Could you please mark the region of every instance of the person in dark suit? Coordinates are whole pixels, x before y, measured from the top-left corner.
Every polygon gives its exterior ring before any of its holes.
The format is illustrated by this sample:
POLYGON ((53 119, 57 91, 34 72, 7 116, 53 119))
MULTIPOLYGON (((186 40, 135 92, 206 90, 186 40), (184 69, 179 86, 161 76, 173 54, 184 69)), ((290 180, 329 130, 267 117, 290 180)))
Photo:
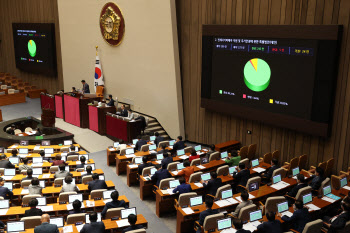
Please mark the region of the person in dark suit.
POLYGON ((251 231, 243 229, 243 224, 242 220, 241 220, 237 218, 232 218, 232 224, 233 224, 235 229, 237 230, 236 233, 251 233, 251 231))
POLYGON ((182 136, 178 136, 176 142, 173 146, 173 150, 176 152, 178 150, 184 149, 185 147, 185 145, 183 141, 182 140, 182 136))
POLYGON ((320 188, 322 183, 325 178, 324 177, 324 171, 321 167, 317 167, 315 172, 316 174, 312 176, 313 179, 311 181, 309 185, 313 190, 318 190, 320 188))
POLYGON ((88 188, 91 193, 92 190, 103 189, 107 189, 107 185, 105 181, 103 180, 99 180, 99 174, 95 173, 92 175, 93 181, 88 182, 88 188))
POLYGON ((265 214, 268 220, 267 222, 264 222, 257 227, 258 232, 261 233, 272 233, 270 232, 277 233, 282 233, 281 223, 280 221, 275 219, 275 213, 273 212, 269 212, 265 214))
POLYGON ((69 214, 72 214, 85 213, 85 210, 82 210, 81 207, 82 205, 80 201, 79 200, 75 200, 74 202, 73 200, 72 207, 73 205, 73 210, 71 210, 70 209, 69 214))
POLYGON ((73 177, 73 176, 70 172, 65 170, 65 164, 60 164, 59 167, 59 171, 56 171, 55 175, 54 176, 55 180, 57 178, 66 178, 64 177, 69 176, 73 177))
POLYGON ((42 224, 36 227, 35 226, 34 233, 59 233, 59 231, 57 225, 48 223, 50 222, 50 216, 47 214, 43 214, 41 217, 41 222, 42 224))
POLYGON ((158 148, 159 142, 165 141, 163 140, 165 139, 161 136, 160 136, 158 132, 155 132, 155 134, 156 138, 154 142, 155 142, 155 143, 158 148))
POLYGON ((77 164, 76 166, 77 170, 79 168, 84 168, 85 163, 86 161, 86 157, 85 156, 81 156, 80 159, 81 164, 77 164))
POLYGON ((108 101, 107 106, 114 106, 115 102, 111 94, 109 96, 109 103, 108 101))
POLYGON ((238 191, 237 189, 237 185, 242 185, 240 186, 246 187, 247 182, 250 176, 250 172, 249 170, 245 168, 245 164, 240 162, 238 166, 240 170, 237 174, 236 170, 232 175, 235 180, 235 182, 232 187, 233 189, 238 191))
POLYGON ((210 174, 211 176, 211 180, 207 181, 203 181, 203 180, 200 181, 203 185, 206 190, 206 193, 215 196, 218 188, 222 186, 222 179, 217 177, 217 173, 214 171, 213 170, 210 174))
POLYGON ((167 169, 166 164, 163 164, 161 169, 155 172, 155 173, 151 178, 152 181, 155 181, 157 186, 159 187, 160 181, 163 179, 170 178, 171 176, 171 175, 167 169))
POLYGON ((0 196, 4 198, 5 199, 11 199, 13 195, 13 192, 11 191, 6 187, 4 187, 4 182, 5 182, 4 178, 0 177, 0 196))
POLYGON ((129 116, 128 115, 128 112, 125 108, 125 107, 124 103, 121 107, 121 109, 120 116, 125 117, 129 116))
POLYGON ((128 217, 128 222, 129 222, 131 226, 128 227, 122 231, 124 233, 130 231, 141 229, 144 227, 140 225, 136 225, 137 220, 137 216, 133 214, 130 214, 128 217))
POLYGON ((128 208, 128 206, 125 202, 124 200, 119 200, 119 193, 117 190, 111 193, 111 197, 112 201, 111 202, 107 202, 101 214, 103 218, 104 218, 106 214, 108 209, 113 208, 117 208, 121 207, 128 208))
POLYGON ((303 202, 301 200, 297 200, 293 205, 294 211, 293 215, 290 217, 286 216, 285 214, 283 217, 281 213, 277 213, 277 216, 281 218, 283 221, 288 222, 292 222, 293 224, 293 229, 299 232, 301 232, 303 231, 306 224, 311 221, 309 214, 309 212, 307 208, 304 208, 303 202))
POLYGON ((16 149, 12 149, 11 153, 12 155, 12 157, 17 157, 18 153, 18 150, 16 149))
POLYGON ((103 222, 104 221, 98 222, 97 221, 97 213, 95 212, 93 212, 89 214, 90 224, 85 224, 81 230, 80 233, 104 233, 105 231, 105 226, 103 222))
POLYGON ((147 143, 147 141, 143 140, 145 139, 142 139, 141 135, 138 135, 137 138, 138 140, 136 144, 135 145, 135 150, 140 151, 142 146, 142 145, 146 145, 147 143))
MULTIPOLYGON (((199 225, 202 226, 203 226, 205 218, 208 216, 219 213, 217 209, 213 210, 212 208, 213 204, 213 199, 209 197, 208 196, 205 200, 205 204, 207 209, 206 210, 201 212, 199 216, 199 225)), ((196 232, 199 233, 201 232, 201 228, 199 226, 196 232)))
POLYGON ((208 159, 209 157, 212 153, 217 152, 215 150, 215 146, 216 145, 213 144, 209 145, 209 151, 207 153, 208 159))
POLYGON ((164 144, 160 147, 163 148, 156 153, 161 154, 163 154, 169 152, 169 150, 165 148, 168 147, 164 144))
POLYGON ((27 177, 22 178, 22 181, 27 180, 32 180, 33 178, 32 176, 33 172, 33 171, 30 167, 27 171, 27 177))
POLYGON ((293 187, 291 191, 287 193, 287 196, 284 196, 287 198, 288 202, 290 205, 294 203, 294 199, 290 198, 291 197, 295 198, 295 197, 300 189, 301 189, 308 186, 305 180, 305 179, 304 175, 299 173, 296 177, 297 177, 297 185, 293 187))
POLYGON ((168 164, 173 162, 173 158, 172 158, 171 154, 164 152, 166 153, 163 153, 164 158, 161 163, 163 166, 163 164, 166 165, 166 169, 168 166, 168 164))
POLYGON ((90 92, 89 85, 85 82, 87 81, 83 80, 81 82, 83 85, 83 89, 82 87, 83 94, 89 94, 90 92))
POLYGON ((329 233, 335 233, 344 228, 346 224, 350 219, 350 204, 346 203, 347 202, 342 202, 341 205, 342 212, 338 215, 335 216, 331 218, 327 216, 324 217, 324 225, 329 229, 328 232, 329 233))
POLYGON ((75 151, 75 147, 76 146, 72 145, 70 147, 70 152, 67 153, 67 156, 72 155, 79 155, 79 153, 75 151))
POLYGON ((143 169, 145 168, 154 165, 150 162, 148 162, 148 160, 147 156, 143 156, 142 160, 143 162, 142 164, 138 165, 138 175, 142 175, 143 169))
POLYGON ((180 185, 177 186, 173 191, 174 195, 176 193, 180 194, 179 195, 183 193, 187 193, 192 191, 191 185, 190 184, 186 184, 186 181, 184 177, 180 177, 179 179, 180 185))
POLYGON ((15 164, 14 166, 10 161, 6 160, 7 159, 6 155, 2 154, 0 158, 1 158, 0 163, 0 168, 15 168, 15 164))
POLYGON ((93 175, 92 170, 92 166, 88 165, 85 170, 86 170, 86 174, 82 175, 82 177, 86 176, 93 175))
POLYGON ((281 168, 280 167, 278 164, 278 160, 276 159, 272 159, 271 162, 271 166, 267 173, 262 173, 262 178, 268 181, 269 182, 271 180, 273 172, 277 169, 281 168))
POLYGON ((15 125, 11 125, 6 131, 6 133, 13 135, 15 135, 14 130, 16 129, 15 125))
POLYGON ((25 217, 36 216, 42 216, 42 214, 43 214, 41 209, 36 208, 36 207, 38 204, 38 200, 36 198, 32 198, 29 202, 29 206, 30 208, 29 210, 25 210, 25 217))
POLYGON ((141 125, 140 125, 142 133, 143 135, 144 133, 144 131, 146 127, 146 120, 144 116, 140 115, 138 117, 133 120, 137 121, 141 121, 141 125))

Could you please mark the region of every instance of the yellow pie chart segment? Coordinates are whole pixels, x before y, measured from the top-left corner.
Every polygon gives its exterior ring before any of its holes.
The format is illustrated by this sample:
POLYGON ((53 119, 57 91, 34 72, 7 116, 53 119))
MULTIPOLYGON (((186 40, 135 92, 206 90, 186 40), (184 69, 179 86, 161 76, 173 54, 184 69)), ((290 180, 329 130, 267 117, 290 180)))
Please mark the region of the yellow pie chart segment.
POLYGON ((255 70, 256 72, 258 68, 258 60, 256 57, 255 59, 251 59, 250 61, 255 70))

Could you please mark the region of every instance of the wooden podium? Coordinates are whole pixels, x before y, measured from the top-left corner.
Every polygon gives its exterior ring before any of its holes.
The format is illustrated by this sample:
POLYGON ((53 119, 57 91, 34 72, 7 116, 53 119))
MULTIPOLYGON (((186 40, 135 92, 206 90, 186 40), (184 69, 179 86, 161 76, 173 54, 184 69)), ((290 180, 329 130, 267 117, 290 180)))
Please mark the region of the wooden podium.
POLYGON ((44 109, 43 107, 42 111, 41 118, 42 125, 45 127, 54 127, 55 123, 55 112, 53 110, 49 109, 44 109))

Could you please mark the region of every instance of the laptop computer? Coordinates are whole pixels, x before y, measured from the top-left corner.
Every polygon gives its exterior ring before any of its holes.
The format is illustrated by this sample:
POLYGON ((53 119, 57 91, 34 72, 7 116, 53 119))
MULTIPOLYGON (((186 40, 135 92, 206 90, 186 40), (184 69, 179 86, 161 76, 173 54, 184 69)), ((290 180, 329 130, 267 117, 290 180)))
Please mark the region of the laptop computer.
POLYGON ((111 194, 116 190, 106 190, 108 191, 104 191, 103 194, 103 199, 111 199, 111 194))
POLYGON ((293 177, 300 173, 300 171, 299 167, 295 167, 297 168, 293 168, 292 171, 292 175, 293 177))
POLYGON ((89 164, 84 164, 84 169, 85 171, 87 166, 91 166, 93 171, 95 170, 95 164, 93 163, 89 164))
POLYGON ((251 165, 252 163, 252 167, 255 167, 259 165, 259 159, 254 159, 256 160, 252 160, 251 165))
POLYGON ((29 145, 29 141, 25 140, 21 140, 19 144, 21 145, 19 146, 28 146, 29 145))
POLYGON ((228 152, 226 151, 224 152, 222 152, 221 155, 221 159, 226 159, 228 156, 228 152))
POLYGON ((157 149, 157 147, 154 143, 153 145, 149 145, 149 151, 153 151, 157 149))
POLYGON ((4 182, 4 187, 7 187, 11 192, 13 189, 13 182, 4 182))
POLYGON ((49 155, 54 154, 54 148, 44 148, 45 155, 49 155))
POLYGON ((259 189, 259 182, 252 182, 254 183, 250 183, 248 187, 248 191, 251 192, 252 192, 259 189))
POLYGON ((59 228, 63 227, 64 225, 64 221, 63 217, 53 217, 55 218, 50 218, 50 224, 54 224, 55 225, 59 228))
POLYGON ((309 194, 303 195, 302 199, 303 197, 303 203, 304 205, 308 203, 312 202, 312 195, 310 192, 309 194))
POLYGON ((185 150, 183 149, 179 150, 177 150, 177 156, 180 156, 185 154, 185 150))
POLYGON ((231 218, 226 218, 224 219, 218 219, 217 222, 217 227, 218 231, 223 231, 221 230, 227 229, 232 227, 232 222, 231 218))
POLYGON ((46 206, 47 202, 46 201, 46 197, 38 197, 36 198, 38 201, 38 206, 46 206))
POLYGON ((7 222, 7 232, 21 232, 25 231, 24 221, 16 221, 12 222, 7 222))
POLYGON ((273 184, 275 184, 281 181, 282 179, 281 180, 281 175, 279 174, 280 175, 273 176, 273 184))
POLYGON ((198 197, 194 197, 190 198, 190 205, 191 207, 195 206, 200 205, 203 203, 202 196, 196 196, 198 197))
POLYGON ((210 177, 210 173, 205 173, 201 175, 201 179, 204 181, 210 180, 211 176, 210 177))
POLYGON ((9 162, 11 162, 13 164, 19 164, 19 157, 9 157, 9 162))
POLYGON ((34 175, 42 175, 43 173, 43 169, 41 168, 32 168, 33 174, 34 175))
POLYGON ((130 149, 126 149, 126 152, 125 150, 126 155, 134 154, 134 149, 132 148, 128 148, 130 149))
POLYGON ((156 137, 157 136, 150 136, 150 141, 155 141, 156 137))
POLYGON ((19 148, 18 151, 19 155, 24 155, 28 154, 28 148, 19 148))
POLYGON ((135 157, 134 162, 136 164, 141 164, 142 162, 143 157, 135 157))
POLYGON ((196 151, 201 151, 201 145, 198 145, 194 147, 195 151, 198 152, 196 151))
POLYGON ((157 170, 156 168, 152 168, 150 171, 150 174, 151 176, 154 175, 157 170))
POLYGON ((262 214, 262 210, 255 210, 257 211, 253 211, 249 213, 250 221, 251 222, 257 221, 262 219, 263 218, 262 214))
POLYGON ((348 184, 347 179, 347 177, 345 177, 340 180, 340 184, 341 188, 342 188, 348 184))
POLYGON ((69 203, 73 203, 75 200, 79 200, 81 203, 83 200, 83 194, 72 194, 68 196, 69 203))
POLYGON ((73 144, 72 140, 64 140, 64 144, 65 146, 69 146, 73 144))
POLYGON ((5 168, 4 171, 4 176, 15 176, 16 175, 16 171, 15 168, 5 168))
POLYGON ((171 140, 170 142, 169 140, 169 146, 173 146, 175 144, 175 140, 171 140))
POLYGON ((135 146, 138 141, 138 139, 133 139, 132 142, 133 146, 134 144, 135 146))
POLYGON ((50 146, 51 144, 50 140, 42 140, 41 143, 42 146, 50 146))
POLYGON ((221 199, 224 199, 231 198, 233 195, 232 189, 228 190, 222 191, 221 195, 221 199))
POLYGON ((132 207, 134 208, 130 208, 122 209, 121 212, 121 219, 129 218, 127 217, 131 214, 137 215, 136 211, 136 207, 132 207))
POLYGON ((163 154, 157 154, 157 160, 161 160, 164 159, 164 158, 163 154))
POLYGON ((179 163, 178 165, 177 163, 177 169, 178 171, 184 169, 184 164, 183 163, 179 163))
POLYGON ((169 182, 169 188, 171 189, 175 189, 178 185, 179 187, 180 183, 179 180, 172 180, 170 181, 169 182))
POLYGON ((0 200, 0 209, 6 209, 10 208, 10 204, 8 199, 4 199, 6 200, 0 200))
POLYGON ((113 147, 116 148, 121 144, 118 142, 114 142, 113 147))
POLYGON ((281 213, 283 217, 285 215, 289 217, 293 216, 292 215, 292 214, 293 213, 289 212, 289 208, 288 203, 287 201, 279 203, 278 202, 277 207, 278 213, 281 213))
POLYGON ((102 174, 99 175, 99 180, 105 180, 105 176, 102 174))
POLYGON ((45 180, 39 180, 39 183, 40 187, 45 188, 46 184, 45 186, 45 180))
MULTIPOLYGON (((86 214, 85 217, 85 223, 89 224, 90 222, 89 214, 86 214)), ((101 213, 97 213, 97 222, 101 222, 102 220, 101 213)))
POLYGON ((232 175, 236 170, 236 166, 232 166, 234 167, 229 167, 229 174, 232 175))
POLYGON ((32 160, 33 165, 34 164, 39 163, 43 163, 43 158, 41 157, 33 157, 32 160))

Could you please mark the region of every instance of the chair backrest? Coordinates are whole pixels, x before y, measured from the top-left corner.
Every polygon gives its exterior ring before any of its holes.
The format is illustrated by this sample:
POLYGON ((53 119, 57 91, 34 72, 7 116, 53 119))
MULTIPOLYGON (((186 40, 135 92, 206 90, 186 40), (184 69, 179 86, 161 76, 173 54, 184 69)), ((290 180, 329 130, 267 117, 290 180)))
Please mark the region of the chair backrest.
POLYGON ((169 188, 169 182, 176 179, 172 178, 165 178, 167 179, 163 179, 160 181, 159 188, 160 189, 162 189, 166 187, 169 188))
POLYGON ((220 152, 213 152, 215 153, 211 153, 209 157, 209 162, 216 160, 219 160, 221 157, 220 152))
POLYGON ((275 150, 272 154, 272 157, 275 159, 279 160, 280 156, 280 151, 279 150, 275 150))
POLYGON ((147 167, 142 170, 142 176, 146 176, 150 175, 151 171, 152 168, 156 168, 153 166, 149 166, 151 167, 147 167))
POLYGON ((256 177, 249 178, 246 185, 246 188, 249 189, 249 185, 252 183, 254 183, 258 182, 259 184, 259 186, 260 188, 261 178, 260 176, 256 176, 256 177))
POLYGON ((196 173, 191 174, 189 178, 189 183, 192 183, 197 182, 201 180, 201 175, 204 173, 200 172, 196 172, 196 173))
POLYGON ((23 188, 27 187, 31 184, 31 180, 23 180, 21 183, 21 187, 23 188))
POLYGON ((227 165, 223 165, 225 166, 218 167, 217 172, 217 176, 227 176, 229 173, 229 166, 227 165))
POLYGON ((142 144, 140 151, 141 151, 145 152, 149 150, 149 145, 147 144, 143 145, 142 144))
POLYGON ((303 156, 302 154, 299 158, 299 162, 298 166, 300 170, 305 169, 306 167, 306 165, 308 157, 305 153, 303 156))
POLYGON ((91 193, 90 199, 101 198, 102 200, 103 196, 103 192, 108 190, 106 189, 98 189, 96 190, 92 190, 91 193))
POLYGON ((25 130, 25 132, 33 131, 34 130, 30 127, 26 127, 25 130))
POLYGON ((193 159, 191 162, 190 166, 195 166, 200 165, 200 158, 196 158, 198 159, 193 159))
POLYGON ((334 164, 334 158, 332 158, 327 161, 327 165, 324 173, 325 177, 329 177, 331 175, 334 164))
POLYGON ((59 171, 59 166, 51 166, 49 170, 51 174, 52 173, 59 171))
POLYGON ((84 168, 78 168, 77 167, 76 172, 84 172, 84 168))
POLYGON ((331 178, 331 183, 332 189, 334 189, 339 190, 341 185, 340 182, 340 181, 342 178, 338 176, 334 175, 332 175, 331 178))
POLYGON ((96 86, 96 97, 103 97, 104 90, 104 86, 96 86))
POLYGON ((221 195, 223 191, 232 189, 231 185, 229 184, 225 185, 224 185, 218 188, 215 196, 217 198, 221 198, 221 195))
POLYGON ((124 149, 120 149, 120 155, 125 155, 126 153, 126 148, 122 148, 124 149))
POLYGON ((92 177, 92 175, 86 175, 88 176, 83 176, 82 178, 82 182, 83 184, 87 184, 89 182, 93 180, 92 177))
POLYGON ((3 198, 1 195, 0 200, 4 200, 4 196, 3 198))
POLYGON ((283 196, 278 196, 274 197, 268 197, 265 203, 265 213, 272 212, 273 212, 277 213, 278 211, 277 204, 281 203, 282 202, 286 201, 285 197, 283 196))
POLYGON ((121 207, 118 207, 120 208, 109 208, 106 213, 105 219, 110 219, 116 217, 120 217, 121 215, 121 210, 125 208, 121 207))
POLYGON ((169 163, 167 167, 168 172, 169 171, 178 169, 177 168, 177 164, 179 164, 179 162, 171 162, 173 163, 169 163))
POLYGON ((169 141, 161 141, 163 142, 159 142, 158 147, 159 148, 161 148, 163 144, 164 145, 169 146, 169 141))
POLYGON ((224 214, 220 213, 219 214, 215 214, 207 216, 204 220, 203 227, 204 232, 206 232, 210 230, 215 230, 217 227, 217 220, 224 218, 224 214))
POLYGON ((344 228, 342 229, 337 231, 337 233, 349 233, 350 231, 350 221, 347 221, 344 228))
POLYGON ((239 213, 238 218, 242 220, 243 221, 247 221, 251 218, 250 217, 249 213, 256 210, 257 208, 255 204, 252 204, 242 208, 239 213))
POLYGON ((322 182, 320 187, 318 191, 318 195, 322 195, 323 193, 323 188, 331 184, 331 182, 330 178, 327 177, 327 178, 322 181, 324 182, 322 182))
POLYGON ((282 168, 277 168, 279 169, 274 170, 272 176, 272 177, 280 174, 282 179, 285 178, 287 172, 286 169, 282 168))
POLYGON ((185 153, 192 153, 194 150, 195 149, 191 146, 189 146, 185 148, 184 147, 185 153))
POLYGON ((8 89, 8 94, 14 94, 15 92, 14 93, 15 89, 8 89))
POLYGON ((78 193, 76 192, 62 192, 64 193, 60 193, 59 196, 59 202, 68 202, 69 200, 69 195, 76 194, 78 193))
POLYGON ((54 185, 61 185, 62 187, 63 183, 63 182, 65 178, 56 178, 54 181, 54 185))
POLYGON ((304 233, 316 233, 321 232, 322 227, 323 225, 323 221, 320 219, 318 219, 307 223, 305 226, 303 231, 301 232, 304 233))
POLYGON ((33 216, 29 217, 24 217, 20 219, 20 221, 24 221, 24 225, 25 229, 29 229, 34 228, 37 226, 41 225, 41 216, 33 216))
POLYGON ((254 159, 256 154, 257 146, 257 144, 251 144, 250 146, 249 144, 247 158, 250 160, 254 159))
POLYGON ((244 146, 240 148, 239 154, 241 157, 241 159, 243 159, 247 158, 248 152, 248 146, 244 146))
POLYGON ((198 195, 196 192, 190 192, 188 193, 183 193, 179 195, 178 203, 178 207, 189 206, 190 204, 190 198, 194 197, 198 195))
POLYGON ((61 149, 60 147, 60 152, 69 152, 69 147, 62 147, 61 149))
POLYGON ((321 163, 320 162, 318 166, 324 170, 325 172, 327 165, 327 161, 321 163))
POLYGON ((67 157, 67 161, 76 161, 80 158, 79 157, 78 155, 70 155, 68 156, 67 157))
POLYGON ((250 168, 250 163, 248 158, 246 158, 242 160, 238 163, 244 163, 245 164, 245 168, 250 168))
POLYGON ((14 132, 16 134, 21 134, 23 132, 19 129, 15 129, 14 132))
POLYGON ((263 157, 263 162, 266 163, 270 164, 272 159, 272 153, 266 153, 263 157))
POLYGON ((296 195, 295 199, 298 200, 302 200, 303 195, 305 195, 311 192, 312 190, 313 189, 309 186, 299 189, 298 193, 296 195))
POLYGON ((22 204, 24 205, 28 205, 29 201, 33 198, 40 197, 42 196, 38 194, 33 194, 35 195, 25 195, 22 200, 22 204))
POLYGON ((2 89, 7 89, 7 85, 1 85, 1 89, 4 90, 2 89))
POLYGON ((296 157, 292 159, 291 160, 287 170, 287 174, 285 175, 287 175, 291 174, 292 170, 293 169, 297 167, 299 163, 299 157, 296 157))
POLYGON ((85 215, 87 214, 83 213, 78 213, 80 214, 71 214, 67 216, 67 220, 66 224, 68 225, 70 224, 74 224, 78 222, 84 222, 85 224, 85 215))
POLYGON ((27 170, 21 170, 21 174, 26 175, 27 175, 27 170))
POLYGON ((128 233, 146 233, 146 230, 144 229, 138 229, 136 230, 128 231, 128 233))

